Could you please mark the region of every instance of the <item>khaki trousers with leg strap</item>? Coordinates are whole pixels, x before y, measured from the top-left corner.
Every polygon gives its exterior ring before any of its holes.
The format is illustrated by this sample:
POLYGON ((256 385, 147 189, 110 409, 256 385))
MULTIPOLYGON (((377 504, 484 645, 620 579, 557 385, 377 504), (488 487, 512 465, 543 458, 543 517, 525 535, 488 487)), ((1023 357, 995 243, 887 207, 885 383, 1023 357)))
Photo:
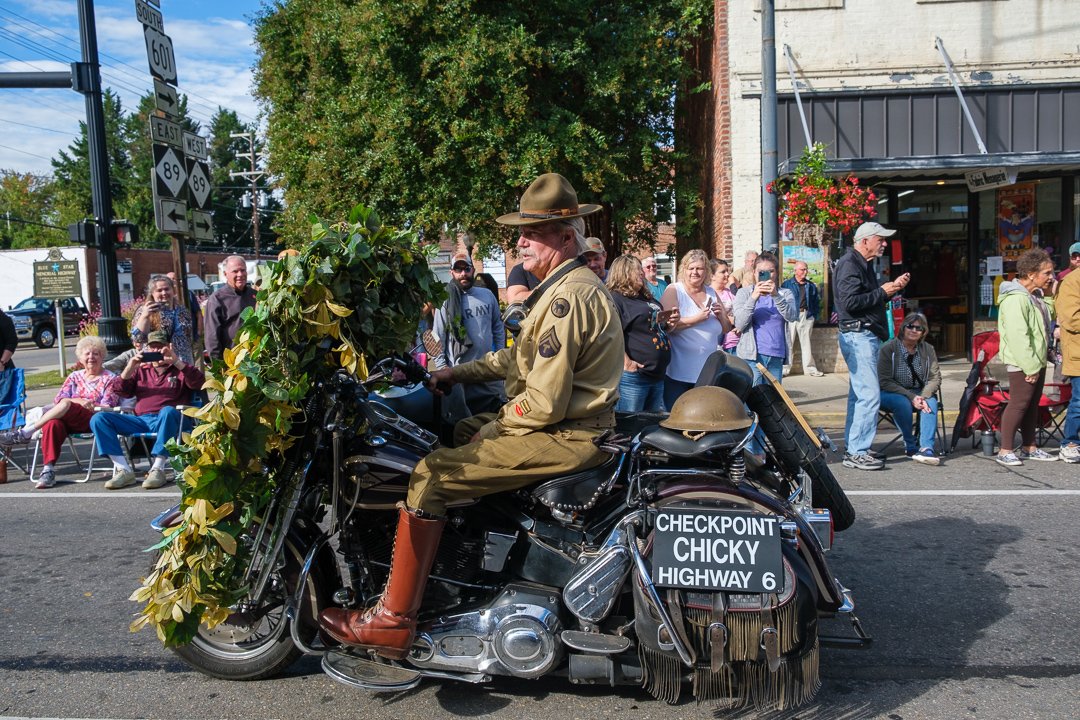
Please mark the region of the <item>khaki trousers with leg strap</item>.
MULTIPOLYGON (((591 468, 604 462, 610 455, 599 450, 593 442, 599 430, 556 430, 540 431, 521 436, 505 436, 482 440, 457 447, 436 450, 421 461, 411 475, 407 500, 408 507, 440 516, 445 514, 447 504, 456 500, 471 499, 525 487, 539 481, 591 468)), ((455 436, 471 437, 483 423, 484 415, 462 421, 455 430, 455 436)))

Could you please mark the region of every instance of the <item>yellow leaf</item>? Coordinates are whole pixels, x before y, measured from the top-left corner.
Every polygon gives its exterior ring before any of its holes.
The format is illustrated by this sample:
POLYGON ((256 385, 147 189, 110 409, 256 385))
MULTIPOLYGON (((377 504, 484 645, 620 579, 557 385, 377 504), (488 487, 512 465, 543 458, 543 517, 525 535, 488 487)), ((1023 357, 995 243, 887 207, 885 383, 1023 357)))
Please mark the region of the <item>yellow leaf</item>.
POLYGON ((347 317, 353 314, 353 310, 344 306, 332 302, 328 300, 326 304, 330 311, 339 317, 347 317))
POLYGON ((173 603, 171 610, 172 619, 178 623, 182 623, 184 619, 184 614, 182 609, 178 603, 173 603))
POLYGON ((232 406, 224 406, 222 409, 222 418, 225 423, 231 430, 235 430, 239 427, 240 421, 240 416, 238 410, 232 406))
POLYGON ((224 388, 219 380, 211 376, 208 376, 203 386, 203 389, 212 390, 219 392, 223 392, 224 388))
POLYGON ((223 531, 210 527, 209 532, 218 542, 226 553, 233 555, 236 553, 236 543, 235 538, 223 531))

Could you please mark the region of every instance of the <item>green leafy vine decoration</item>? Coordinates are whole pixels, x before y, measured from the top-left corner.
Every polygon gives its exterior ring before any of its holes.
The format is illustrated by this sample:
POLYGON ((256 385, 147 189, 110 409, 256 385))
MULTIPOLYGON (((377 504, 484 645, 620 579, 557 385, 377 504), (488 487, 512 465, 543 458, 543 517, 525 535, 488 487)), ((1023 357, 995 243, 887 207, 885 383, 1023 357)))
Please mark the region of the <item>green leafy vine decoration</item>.
POLYGON ((367 376, 366 360, 408 348, 414 339, 423 304, 441 301, 445 291, 428 266, 426 252, 415 233, 383 227, 372 210, 357 205, 347 221, 331 225, 312 217, 310 240, 297 255, 289 255, 271 264, 254 308, 246 311, 234 344, 211 369, 206 385, 212 399, 201 408, 187 411, 198 423, 182 444, 170 445, 174 466, 181 475, 183 522, 165 531, 163 539, 153 549, 162 551, 154 568, 130 599, 144 604, 130 627, 133 632, 151 624, 164 644, 172 646, 190 642, 201 621, 211 628, 224 621, 248 589, 239 584, 248 551, 237 539, 265 505, 275 485, 281 456, 296 440, 290 433, 303 401, 315 384, 342 368, 362 378, 367 376), (329 340, 330 352, 318 346, 329 340))

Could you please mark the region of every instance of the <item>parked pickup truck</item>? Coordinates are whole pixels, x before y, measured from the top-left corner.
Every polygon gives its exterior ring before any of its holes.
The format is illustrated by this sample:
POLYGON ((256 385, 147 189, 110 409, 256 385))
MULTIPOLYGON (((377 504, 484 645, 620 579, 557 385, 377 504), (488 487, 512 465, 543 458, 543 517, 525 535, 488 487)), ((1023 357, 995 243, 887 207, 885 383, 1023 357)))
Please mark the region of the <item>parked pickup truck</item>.
MULTIPOLYGON (((5 312, 13 321, 19 340, 33 339, 39 348, 49 348, 55 345, 57 333, 54 300, 45 298, 32 297, 24 300, 5 312)), ((64 319, 64 330, 67 335, 77 335, 82 322, 91 318, 90 314, 82 297, 71 297, 60 300, 64 319)))

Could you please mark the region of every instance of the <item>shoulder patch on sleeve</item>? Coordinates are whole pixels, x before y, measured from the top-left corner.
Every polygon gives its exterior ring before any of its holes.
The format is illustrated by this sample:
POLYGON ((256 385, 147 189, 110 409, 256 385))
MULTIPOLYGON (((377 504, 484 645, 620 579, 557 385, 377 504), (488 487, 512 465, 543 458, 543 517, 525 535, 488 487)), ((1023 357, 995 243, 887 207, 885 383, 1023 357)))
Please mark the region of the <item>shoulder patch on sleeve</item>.
POLYGON ((560 351, 562 346, 553 326, 538 340, 538 351, 541 357, 548 358, 555 357, 560 351))
POLYGON ((568 301, 563 298, 557 298, 552 303, 550 307, 552 314, 559 318, 565 317, 570 312, 570 306, 568 301))

